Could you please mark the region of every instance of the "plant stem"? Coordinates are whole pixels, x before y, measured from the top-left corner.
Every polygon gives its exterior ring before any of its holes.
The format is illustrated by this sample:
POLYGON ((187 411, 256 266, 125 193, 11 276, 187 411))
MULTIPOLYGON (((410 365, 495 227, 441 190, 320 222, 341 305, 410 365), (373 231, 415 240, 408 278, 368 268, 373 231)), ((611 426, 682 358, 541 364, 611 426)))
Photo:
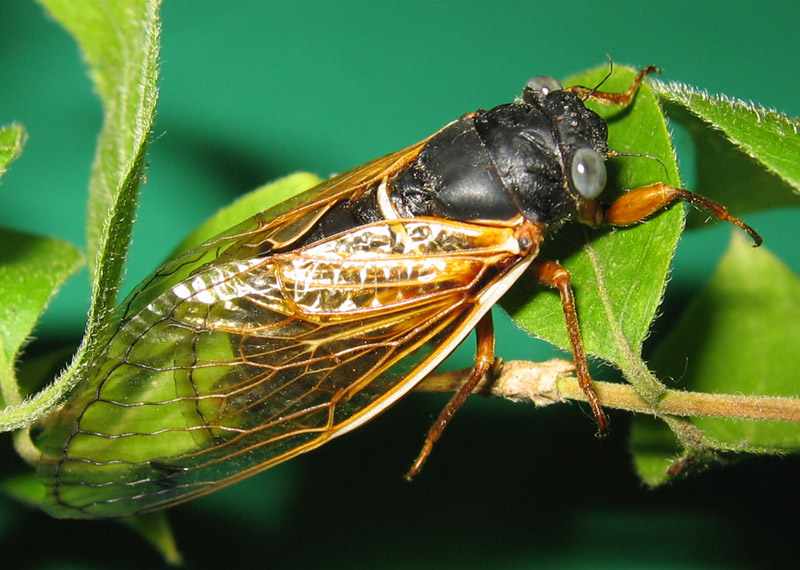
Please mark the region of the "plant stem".
MULTIPOLYGON (((800 423, 800 399, 780 397, 713 394, 675 390, 665 390, 656 406, 652 406, 629 384, 596 381, 594 385, 602 405, 607 407, 655 415, 719 417, 737 419, 783 421, 800 423)), ((572 373, 573 369, 570 361, 554 360, 542 363, 519 361, 503 362, 496 367, 491 381, 487 379, 479 384, 474 393, 518 401, 531 401, 538 405, 575 400, 586 401, 586 397, 572 373)), ((416 390, 431 392, 453 391, 469 376, 469 369, 433 374, 418 385, 416 390)))

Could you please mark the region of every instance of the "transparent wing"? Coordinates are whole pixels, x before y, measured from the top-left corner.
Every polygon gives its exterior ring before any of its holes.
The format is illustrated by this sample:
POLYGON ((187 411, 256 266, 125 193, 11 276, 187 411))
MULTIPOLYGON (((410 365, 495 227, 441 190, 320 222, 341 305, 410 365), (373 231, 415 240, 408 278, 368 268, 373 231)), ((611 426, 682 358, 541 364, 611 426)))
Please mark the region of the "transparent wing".
POLYGON ((490 305, 482 293, 494 287, 509 287, 503 280, 513 266, 531 257, 532 250, 521 251, 516 227, 454 223, 435 218, 378 222, 291 252, 213 263, 172 286, 145 305, 132 301, 139 308, 124 319, 87 381, 57 415, 38 443, 44 454, 38 475, 48 489, 44 507, 55 515, 95 517, 122 516, 168 506, 211 491, 311 449, 373 417, 404 394, 459 343, 490 305))
POLYGON ((123 322, 163 293, 192 274, 207 266, 218 265, 237 259, 248 259, 269 254, 272 250, 290 247, 293 242, 301 240, 330 209, 342 202, 356 199, 373 184, 390 178, 414 160, 428 138, 407 148, 374 160, 336 176, 239 224, 192 250, 170 261, 142 282, 120 306, 116 317, 118 322, 123 322))

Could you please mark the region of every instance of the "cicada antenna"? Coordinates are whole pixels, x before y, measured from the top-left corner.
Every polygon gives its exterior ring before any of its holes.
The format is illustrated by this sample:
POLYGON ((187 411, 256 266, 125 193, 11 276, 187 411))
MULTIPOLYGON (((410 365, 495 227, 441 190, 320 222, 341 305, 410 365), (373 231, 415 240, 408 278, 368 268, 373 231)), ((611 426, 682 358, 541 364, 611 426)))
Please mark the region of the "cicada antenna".
POLYGON ((614 69, 614 65, 613 58, 608 53, 604 53, 609 62, 609 68, 607 73, 599 83, 594 87, 593 91, 597 91, 613 74, 614 69))
POLYGON ((668 168, 667 168, 665 163, 659 158, 653 155, 648 154, 644 153, 622 152, 614 151, 608 151, 607 155, 609 158, 628 157, 638 157, 650 159, 655 161, 659 163, 663 169, 666 176, 669 176, 668 168))
POLYGON ((598 92, 601 86, 611 77, 613 73, 614 65, 612 57, 608 53, 604 53, 609 62, 609 69, 607 73, 587 94, 587 98, 591 98, 594 94, 598 92))

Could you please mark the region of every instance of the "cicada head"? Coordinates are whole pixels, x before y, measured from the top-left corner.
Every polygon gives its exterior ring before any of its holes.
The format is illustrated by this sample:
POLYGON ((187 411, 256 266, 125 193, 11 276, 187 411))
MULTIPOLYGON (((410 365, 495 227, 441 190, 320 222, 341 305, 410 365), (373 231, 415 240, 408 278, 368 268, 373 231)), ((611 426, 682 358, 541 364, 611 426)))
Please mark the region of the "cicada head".
POLYGON ((416 215, 424 214, 459 220, 507 220, 519 215, 545 226, 557 225, 579 211, 581 202, 596 198, 604 188, 606 180, 607 126, 601 117, 586 107, 579 96, 562 88, 558 81, 549 77, 538 77, 529 81, 517 102, 470 114, 444 128, 430 139, 413 164, 400 175, 394 185, 393 197, 400 211, 416 215))

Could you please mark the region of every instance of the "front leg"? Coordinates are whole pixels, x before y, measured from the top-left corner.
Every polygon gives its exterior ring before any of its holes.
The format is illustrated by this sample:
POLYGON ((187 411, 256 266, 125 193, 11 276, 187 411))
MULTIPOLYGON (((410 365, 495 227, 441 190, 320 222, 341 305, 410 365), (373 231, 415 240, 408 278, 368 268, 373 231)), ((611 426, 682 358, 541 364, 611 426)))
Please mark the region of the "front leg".
POLYGON ((685 201, 720 220, 732 223, 746 232, 754 240, 754 246, 760 246, 763 240, 755 230, 738 218, 731 215, 725 207, 709 199, 684 189, 672 187, 662 182, 657 182, 649 185, 631 190, 620 197, 604 211, 595 200, 587 200, 582 205, 580 218, 583 223, 594 226, 604 223, 613 226, 630 226, 642 221, 676 201, 685 201))
POLYGON ((604 435, 607 431, 607 419, 593 386, 582 338, 571 282, 571 276, 568 270, 559 264, 551 261, 537 261, 531 265, 531 272, 540 284, 558 290, 565 318, 568 335, 571 346, 579 384, 587 398, 598 425, 598 435, 604 435))

